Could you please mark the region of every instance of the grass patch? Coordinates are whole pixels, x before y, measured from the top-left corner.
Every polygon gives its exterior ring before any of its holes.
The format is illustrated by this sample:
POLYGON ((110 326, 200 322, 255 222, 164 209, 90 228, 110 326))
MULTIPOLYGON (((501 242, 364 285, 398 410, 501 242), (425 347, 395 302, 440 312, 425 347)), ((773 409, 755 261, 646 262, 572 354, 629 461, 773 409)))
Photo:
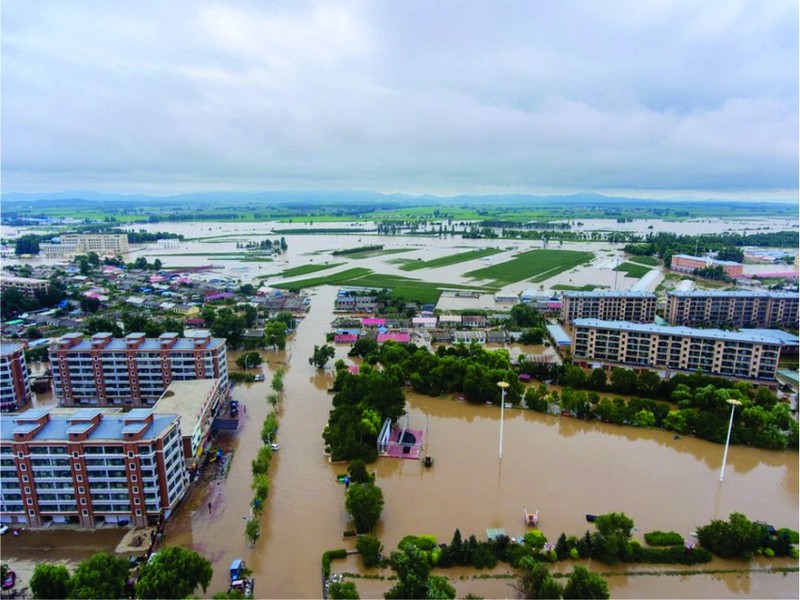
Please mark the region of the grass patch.
POLYGON ((629 262, 635 263, 648 266, 659 266, 660 262, 657 258, 650 256, 632 256, 629 260, 629 262))
POLYGON ((415 248, 397 248, 395 249, 373 250, 367 250, 355 252, 347 254, 347 258, 354 259, 360 259, 383 255, 391 255, 406 252, 415 251, 415 248))
POLYGON ((443 289, 464 289, 480 291, 485 291, 481 288, 449 284, 440 284, 397 276, 384 275, 375 273, 370 269, 358 267, 324 276, 291 282, 283 282, 275 284, 274 287, 281 288, 308 288, 323 285, 344 285, 391 290, 393 296, 402 297, 408 301, 414 301, 422 303, 436 303, 443 289))
POLYGON ((567 291, 592 291, 599 288, 604 287, 589 284, 581 286, 575 286, 564 284, 558 284, 554 285, 550 288, 554 290, 567 291))
POLYGON ((625 272, 627 277, 640 278, 642 277, 651 270, 650 268, 645 266, 636 264, 630 262, 626 262, 613 269, 617 271, 625 272))
POLYGON ((538 283, 574 267, 591 261, 595 255, 591 252, 564 250, 541 250, 537 249, 521 253, 511 260, 495 265, 468 272, 465 276, 493 281, 495 286, 500 287, 530 278, 534 282, 538 283))
POLYGON ((486 248, 484 249, 472 250, 427 261, 413 261, 400 267, 401 270, 408 271, 413 271, 426 268, 436 268, 450 265, 477 259, 492 255, 502 251, 496 248, 486 248))
POLYGON ((311 273, 328 269, 342 265, 343 263, 334 263, 332 264, 317 265, 309 264, 287 269, 281 272, 278 276, 283 277, 293 277, 305 275, 311 273))

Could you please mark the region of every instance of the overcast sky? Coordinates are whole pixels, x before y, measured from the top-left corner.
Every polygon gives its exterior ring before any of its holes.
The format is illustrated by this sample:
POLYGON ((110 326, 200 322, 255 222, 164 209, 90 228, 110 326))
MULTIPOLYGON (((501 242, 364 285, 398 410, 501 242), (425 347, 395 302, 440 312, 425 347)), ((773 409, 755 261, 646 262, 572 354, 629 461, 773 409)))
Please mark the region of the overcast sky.
POLYGON ((787 197, 798 189, 798 0, 720 0, 464 1, 268 2, 135 1, 131 2, 2 0, 2 192, 82 190, 158 193, 211 190, 366 190, 409 193, 564 192, 577 191, 787 197))

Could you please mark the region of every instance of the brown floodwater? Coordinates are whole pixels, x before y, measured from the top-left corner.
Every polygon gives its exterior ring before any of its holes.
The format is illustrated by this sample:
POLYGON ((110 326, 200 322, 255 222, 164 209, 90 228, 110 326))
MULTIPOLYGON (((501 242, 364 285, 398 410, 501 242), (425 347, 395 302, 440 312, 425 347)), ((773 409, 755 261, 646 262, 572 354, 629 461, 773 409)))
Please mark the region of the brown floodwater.
MULTIPOLYGON (((665 432, 618 427, 512 409, 505 411, 503 460, 498 459, 500 410, 495 407, 408 394, 408 413, 428 420, 428 451, 436 463, 428 470, 419 461, 382 458, 372 466, 386 501, 378 531, 387 553, 407 534, 433 534, 446 543, 456 528, 484 539, 486 528, 504 528, 510 536, 524 534, 523 507, 540 509, 540 529, 553 541, 562 532, 581 536, 588 529, 584 514, 623 511, 635 519, 639 535, 652 529, 675 530, 687 536, 698 526, 736 511, 781 526, 796 527, 798 516, 798 455, 794 452, 775 452, 732 446, 724 483, 718 481, 723 447, 687 437, 677 439, 665 432)), ((226 483, 202 487, 183 506, 168 528, 168 543, 194 547, 214 562, 215 574, 210 593, 225 588, 229 560, 242 557, 255 572, 257 597, 320 597, 320 557, 325 550, 355 545, 341 535, 350 526, 344 507, 344 488, 334 480, 346 467, 329 463, 322 453, 321 435, 330 407, 331 371, 316 371, 306 360, 329 326, 335 288, 320 288, 313 297, 311 309, 284 353, 265 352, 270 373, 286 364, 285 391, 280 411, 279 450, 271 464, 272 487, 261 522, 262 536, 251 549, 243 536, 251 495, 249 465, 260 443, 258 432, 268 409, 269 378, 263 383, 236 386, 234 394, 247 408, 239 436, 221 444, 236 450, 226 483)), ((799 576, 751 573, 663 577, 620 575, 609 578, 613 597, 795 597, 799 576)), ((475 578, 474 571, 446 570, 460 595, 470 592, 487 597, 506 597, 515 594, 507 579, 475 578)), ((378 579, 357 579, 356 583, 364 597, 379 596, 392 584, 378 579)), ((362 571, 356 559, 333 563, 333 570, 362 571)), ((713 569, 743 569, 743 563, 715 560, 713 569)), ((346 348, 339 347, 336 358, 345 357, 346 348)), ((509 573, 508 567, 499 567, 493 574, 509 573)))

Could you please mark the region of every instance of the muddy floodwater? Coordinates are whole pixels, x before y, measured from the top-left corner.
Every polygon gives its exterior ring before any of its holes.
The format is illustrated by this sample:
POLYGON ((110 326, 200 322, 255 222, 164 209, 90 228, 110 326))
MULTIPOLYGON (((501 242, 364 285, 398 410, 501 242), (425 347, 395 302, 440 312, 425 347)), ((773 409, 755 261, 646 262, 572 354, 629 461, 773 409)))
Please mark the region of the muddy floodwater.
MULTIPOLYGON (((634 518, 639 532, 673 529, 687 536, 698 526, 736 511, 782 526, 795 526, 798 518, 798 453, 772 452, 735 446, 730 451, 724 484, 718 481, 723 447, 687 437, 676 440, 670 433, 611 426, 511 409, 505 411, 504 457, 499 460, 499 408, 408 394, 408 412, 428 420, 428 452, 436 462, 427 470, 419 461, 383 458, 371 466, 387 500, 377 532, 388 553, 407 534, 433 534, 446 543, 456 529, 484 538, 486 528, 504 528, 510 536, 523 534, 523 507, 540 509, 542 531, 553 541, 562 531, 580 536, 588 529, 584 514, 623 511, 634 518)), ((312 296, 312 309, 283 353, 265 352, 267 382, 237 386, 233 394, 247 406, 239 436, 221 444, 235 451, 227 480, 202 483, 167 528, 169 543, 193 547, 215 562, 212 592, 226 586, 226 567, 233 558, 244 558, 255 573, 257 597, 318 597, 320 593, 320 557, 325 550, 355 545, 341 536, 349 526, 344 506, 344 488, 335 478, 346 466, 330 464, 322 454, 321 434, 331 405, 331 373, 314 369, 307 361, 315 344, 321 344, 330 320, 335 288, 322 288, 312 296), (286 367, 284 395, 280 410, 279 450, 270 465, 272 486, 262 521, 262 536, 251 549, 243 536, 250 498, 250 462, 258 449, 260 424, 267 412, 270 373, 286 367)), ((620 575, 609 578, 613 596, 622 597, 795 597, 798 574, 739 574, 654 577, 620 575)), ((474 579, 472 570, 447 570, 460 596, 471 592, 487 597, 514 596, 507 579, 474 579)), ((375 579, 357 579, 362 596, 380 596, 391 583, 375 579)), ((333 563, 333 570, 362 571, 356 559, 333 563)), ((715 560, 710 569, 743 569, 743 563, 715 560)), ((345 357, 346 348, 339 347, 336 358, 345 357)), ((492 574, 510 573, 502 565, 492 574)))

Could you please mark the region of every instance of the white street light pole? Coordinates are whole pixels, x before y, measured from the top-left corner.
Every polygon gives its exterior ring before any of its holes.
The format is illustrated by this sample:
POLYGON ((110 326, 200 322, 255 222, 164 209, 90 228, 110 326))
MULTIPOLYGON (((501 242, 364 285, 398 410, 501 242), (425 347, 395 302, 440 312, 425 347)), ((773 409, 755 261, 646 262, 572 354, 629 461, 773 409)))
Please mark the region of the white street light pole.
POLYGON ((504 416, 505 398, 506 390, 509 386, 509 382, 501 381, 496 384, 501 388, 501 410, 500 429, 499 452, 499 459, 502 459, 503 449, 504 421, 504 416))
POLYGON ((729 425, 723 458, 719 481, 722 482, 723 480, 724 474, 727 458, 731 434, 735 408, 741 405, 740 401, 734 399, 730 399, 726 401, 731 405, 731 413, 729 425))

